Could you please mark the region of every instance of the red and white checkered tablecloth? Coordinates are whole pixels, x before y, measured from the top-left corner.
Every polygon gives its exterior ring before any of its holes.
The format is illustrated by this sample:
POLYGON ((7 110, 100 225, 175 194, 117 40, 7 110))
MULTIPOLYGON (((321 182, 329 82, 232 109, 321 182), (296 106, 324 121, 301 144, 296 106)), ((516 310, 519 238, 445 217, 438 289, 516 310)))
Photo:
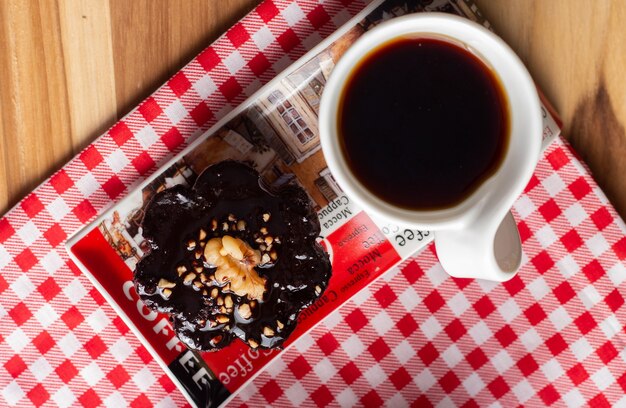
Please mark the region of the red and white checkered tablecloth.
MULTIPOLYGON (((518 277, 504 284, 449 278, 437 262, 431 246, 362 292, 274 362, 236 397, 234 405, 292 405, 489 406, 626 406, 625 291, 621 284, 626 278, 626 228, 582 164, 563 141, 557 140, 546 152, 527 190, 514 207, 524 243, 524 265, 518 277)), ((128 115, 0 219, 0 405, 93 406, 169 406, 186 404, 183 396, 95 288, 68 259, 62 245, 67 237, 131 190, 136 184, 296 59, 364 7, 365 1, 336 0, 316 1, 266 0, 128 115)))

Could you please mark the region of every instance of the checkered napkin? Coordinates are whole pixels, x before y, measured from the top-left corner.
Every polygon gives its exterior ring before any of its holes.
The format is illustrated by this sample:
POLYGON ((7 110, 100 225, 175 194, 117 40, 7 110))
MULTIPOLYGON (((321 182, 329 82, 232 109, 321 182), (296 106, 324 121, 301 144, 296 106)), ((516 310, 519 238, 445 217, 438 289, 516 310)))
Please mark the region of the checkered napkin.
MULTIPOLYGON (((437 263, 432 247, 402 265, 365 290, 280 357, 236 397, 235 404, 262 405, 438 405, 493 406, 538 405, 625 405, 624 292, 617 287, 626 279, 626 228, 580 162, 561 140, 550 146, 525 194, 518 201, 514 210, 524 242, 524 266, 518 277, 505 284, 450 279, 437 263)), ((187 403, 144 347, 78 269, 69 261, 63 247, 65 239, 119 199, 202 132, 360 10, 366 1, 335 0, 313 1, 267 0, 90 146, 26 198, 0 220, 0 405, 169 406, 187 403)))

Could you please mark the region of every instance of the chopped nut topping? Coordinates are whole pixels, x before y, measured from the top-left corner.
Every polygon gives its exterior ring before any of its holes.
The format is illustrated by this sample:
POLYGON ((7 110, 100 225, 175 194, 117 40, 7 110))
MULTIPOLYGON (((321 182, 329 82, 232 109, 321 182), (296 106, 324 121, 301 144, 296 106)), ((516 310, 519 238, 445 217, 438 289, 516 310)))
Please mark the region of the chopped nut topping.
POLYGON ((262 227, 258 230, 264 235, 265 235, 269 232, 268 231, 266 227, 262 227))
POLYGON ((224 315, 218 315, 216 318, 217 322, 221 324, 227 323, 231 320, 230 319, 228 316, 224 315))
POLYGON ((246 222, 243 220, 239 220, 237 223, 237 230, 242 231, 244 231, 246 228, 246 222))
POLYGON ((261 264, 264 264, 262 265, 269 263, 271 260, 270 255, 269 255, 266 253, 264 253, 261 260, 261 264))
POLYGON ((267 337, 273 337, 275 334, 274 330, 268 326, 265 326, 263 329, 263 334, 267 337))
POLYGON ((322 292, 322 288, 318 285, 315 286, 315 291, 316 295, 318 295, 322 292))
POLYGON ((258 265, 261 261, 259 252, 253 249, 246 243, 240 239, 226 235, 221 238, 214 238, 209 240, 205 248, 204 255, 207 262, 216 267, 215 276, 218 282, 228 282, 230 285, 230 290, 239 296, 246 296, 250 299, 262 299, 265 289, 265 279, 259 276, 254 267, 258 265))
POLYGON ((271 214, 269 213, 264 213, 262 216, 264 222, 268 222, 271 216, 271 214))
POLYGON ((163 298, 167 300, 171 296, 172 292, 172 290, 167 288, 165 289, 163 289, 161 294, 163 298))
POLYGON ((199 234, 199 240, 202 241, 205 239, 207 235, 205 231, 203 230, 205 229, 200 229, 199 234))
POLYGON ((217 288, 213 288, 211 291, 210 296, 213 298, 217 298, 218 294, 219 294, 219 290, 217 288))
POLYGON ((176 286, 176 283, 169 281, 165 279, 161 278, 158 283, 157 286, 161 288, 172 288, 176 286))
POLYGON ((248 342, 249 346, 255 349, 258 348, 259 345, 258 342, 251 338, 247 340, 249 341, 248 342))
POLYGON ((180 277, 181 276, 187 271, 187 268, 183 265, 179 266, 178 265, 177 272, 180 277))
POLYGON ((227 254, 231 256, 235 259, 239 261, 243 260, 244 255, 240 246, 240 242, 244 242, 240 240, 227 235, 222 238, 222 243, 225 253, 222 253, 223 256, 227 254))
POLYGON ((233 306, 233 301, 231 296, 229 295, 228 294, 225 298, 224 303, 226 308, 232 308, 233 306))
POLYGON ((229 224, 227 222, 223 222, 222 226, 222 230, 224 231, 228 231, 229 227, 229 224))
POLYGON ((185 284, 189 284, 195 279, 197 275, 195 273, 191 272, 184 276, 183 281, 185 284))
POLYGON ((228 216, 228 220, 232 222, 235 222, 236 221, 236 217, 232 214, 229 214, 228 216))
POLYGON ((187 243, 187 249, 190 250, 190 251, 195 249, 196 245, 197 245, 195 240, 189 240, 187 243))
POLYGON ((276 321, 278 329, 281 330, 284 328, 284 324, 280 321, 278 320, 276 321))
POLYGON ((242 303, 238 308, 239 315, 244 319, 246 319, 250 318, 252 314, 251 311, 250 305, 246 304, 248 303, 242 303))
POLYGON ((269 236, 266 236, 265 238, 265 242, 268 246, 272 244, 273 240, 273 237, 269 236))
POLYGON ((211 221, 211 229, 212 231, 216 231, 218 226, 218 222, 214 217, 211 221))

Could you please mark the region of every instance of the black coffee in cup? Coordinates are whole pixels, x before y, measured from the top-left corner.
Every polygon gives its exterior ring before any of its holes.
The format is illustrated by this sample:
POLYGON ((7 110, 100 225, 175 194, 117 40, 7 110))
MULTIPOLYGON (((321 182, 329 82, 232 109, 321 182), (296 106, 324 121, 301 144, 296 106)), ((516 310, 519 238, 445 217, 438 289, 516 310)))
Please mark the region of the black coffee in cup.
POLYGON ((449 208, 461 202, 497 171, 504 158, 509 138, 510 120, 507 100, 499 80, 492 70, 474 54, 462 47, 442 39, 430 38, 404 38, 394 40, 375 49, 354 68, 342 91, 337 124, 341 150, 352 173, 364 187, 384 201, 398 207, 414 210, 428 210, 449 208))

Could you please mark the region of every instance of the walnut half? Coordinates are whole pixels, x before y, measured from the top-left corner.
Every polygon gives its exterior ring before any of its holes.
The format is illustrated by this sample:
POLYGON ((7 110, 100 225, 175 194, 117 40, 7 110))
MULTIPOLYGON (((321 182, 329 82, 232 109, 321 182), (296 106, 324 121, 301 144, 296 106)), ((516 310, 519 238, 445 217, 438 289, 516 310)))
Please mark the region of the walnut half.
POLYGON ((230 283, 230 290, 239 296, 246 296, 250 299, 261 300, 265 291, 265 287, 266 279, 259 276, 255 268, 261 261, 260 251, 252 249, 244 240, 226 235, 220 238, 213 238, 208 241, 204 249, 204 256, 207 262, 216 267, 215 277, 218 282, 230 283))

